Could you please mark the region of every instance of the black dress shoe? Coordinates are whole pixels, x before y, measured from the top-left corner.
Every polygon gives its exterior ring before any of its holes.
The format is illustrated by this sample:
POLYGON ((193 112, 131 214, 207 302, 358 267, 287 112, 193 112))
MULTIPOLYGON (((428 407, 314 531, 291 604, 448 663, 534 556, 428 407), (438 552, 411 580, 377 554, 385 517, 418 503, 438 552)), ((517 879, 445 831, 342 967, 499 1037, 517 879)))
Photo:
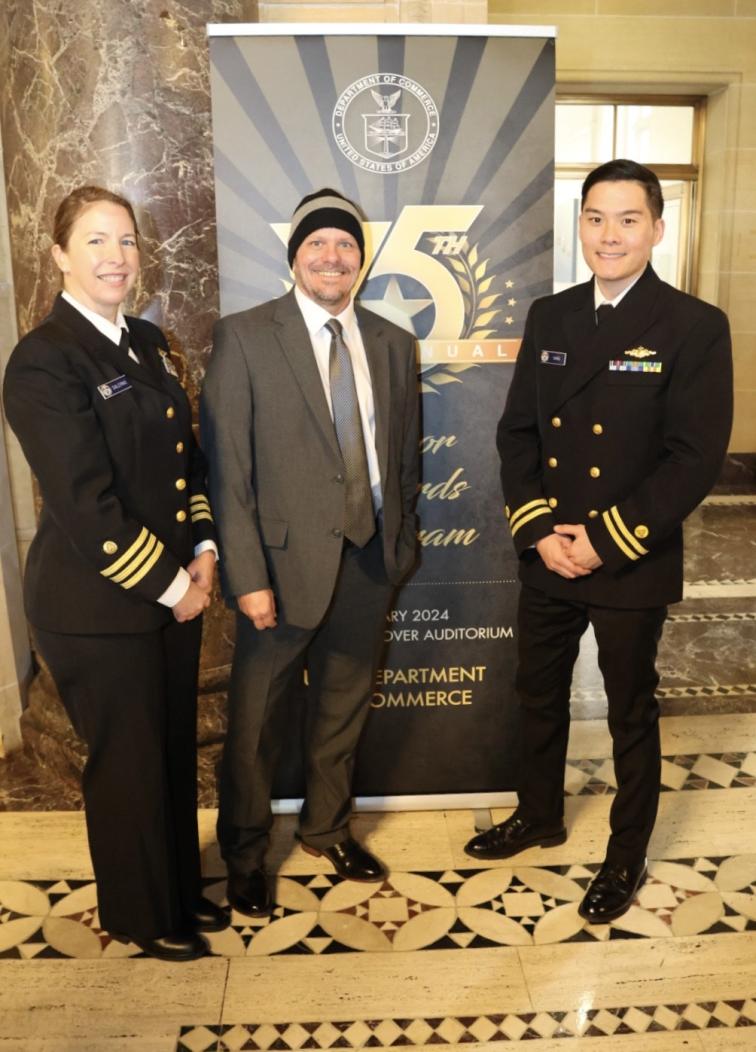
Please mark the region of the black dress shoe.
POLYGON ((272 900, 265 872, 262 868, 257 868, 246 874, 236 873, 229 873, 227 888, 227 897, 230 906, 239 912, 252 917, 264 917, 270 915, 272 908, 272 900))
POLYGON ((646 860, 631 866, 605 862, 589 886, 578 908, 579 915, 593 924, 605 923, 617 918, 628 910, 637 892, 646 880, 647 873, 646 860))
POLYGON ((308 853, 315 856, 324 856, 332 863, 338 875, 345 879, 361 882, 373 883, 382 881, 387 875, 386 868, 378 859, 363 848, 353 838, 349 837, 347 839, 329 847, 319 849, 302 842, 301 847, 308 853))
POLYGON ((464 850, 471 857, 484 860, 493 859, 503 859, 516 854, 529 847, 539 845, 545 847, 560 845, 566 841, 567 835, 563 822, 550 826, 538 826, 515 813, 511 817, 488 830, 472 838, 465 846, 464 850))
POLYGON ((154 938, 141 938, 110 932, 111 937, 122 943, 133 943, 149 956, 164 961, 176 963, 198 959, 207 953, 208 947, 204 939, 196 933, 176 933, 154 938))
POLYGON ((201 897, 195 907, 188 912, 188 920, 193 929, 198 932, 218 932, 228 927, 230 923, 228 912, 205 897, 201 897))

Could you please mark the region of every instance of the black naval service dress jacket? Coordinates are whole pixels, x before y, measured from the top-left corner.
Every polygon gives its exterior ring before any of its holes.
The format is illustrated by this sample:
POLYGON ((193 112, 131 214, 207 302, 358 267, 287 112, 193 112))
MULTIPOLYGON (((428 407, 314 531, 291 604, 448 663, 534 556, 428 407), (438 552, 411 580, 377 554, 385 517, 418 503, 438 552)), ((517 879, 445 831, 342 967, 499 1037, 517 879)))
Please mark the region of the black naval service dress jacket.
POLYGON ((682 522, 714 485, 726 451, 732 421, 732 371, 729 326, 723 312, 662 282, 650 266, 600 327, 595 324, 594 280, 535 302, 530 311, 507 402, 497 433, 506 516, 520 561, 521 581, 551 596, 608 607, 632 608, 659 607, 682 599, 682 522), (569 580, 547 570, 533 546, 558 524, 583 524, 603 565, 589 576, 569 580))
POLYGON ((156 601, 193 557, 195 545, 216 535, 205 487, 205 461, 193 437, 190 405, 174 371, 163 332, 148 321, 127 317, 131 343, 141 360, 138 364, 90 324, 75 308, 58 296, 50 315, 18 344, 8 363, 4 387, 5 412, 38 481, 43 503, 38 529, 29 551, 25 575, 26 612, 32 625, 51 632, 94 634, 144 632, 166 624, 172 617, 171 610, 156 601))
POLYGON ((3 387, 6 415, 38 480, 43 503, 38 529, 29 551, 25 575, 25 604, 38 646, 51 671, 72 722, 89 748, 82 784, 102 927, 111 931, 149 939, 182 929, 201 892, 196 807, 196 700, 201 618, 179 625, 170 608, 156 601, 193 557, 196 544, 216 537, 205 485, 205 461, 193 437, 190 404, 178 380, 161 330, 145 320, 127 317, 130 345, 141 361, 135 362, 59 295, 48 318, 19 342, 10 358, 3 387))

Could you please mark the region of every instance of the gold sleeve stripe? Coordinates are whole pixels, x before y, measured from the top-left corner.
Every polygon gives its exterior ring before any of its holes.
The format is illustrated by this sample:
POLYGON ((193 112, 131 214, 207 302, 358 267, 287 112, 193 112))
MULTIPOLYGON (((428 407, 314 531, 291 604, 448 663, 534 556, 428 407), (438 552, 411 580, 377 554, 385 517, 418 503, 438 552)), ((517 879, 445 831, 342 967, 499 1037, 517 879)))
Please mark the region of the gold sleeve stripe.
POLYGON ((621 517, 616 505, 609 509, 609 513, 612 517, 619 531, 632 548, 640 555, 644 555, 648 554, 648 550, 641 544, 627 527, 621 517))
POLYGON ((123 566, 131 561, 134 556, 151 535, 146 527, 142 527, 141 531, 131 546, 120 557, 107 567, 99 572, 104 576, 109 577, 116 572, 123 566))
POLYGON ((160 557, 164 549, 163 542, 158 542, 154 552, 139 570, 131 577, 122 584, 125 589, 129 589, 139 582, 152 568, 160 557))
POLYGON ((521 527, 533 519, 544 514, 551 514, 551 509, 547 506, 537 508, 520 519, 513 527, 510 520, 511 533, 513 537, 521 527))
POLYGON ((190 510, 194 512, 202 510, 209 511, 211 510, 209 502, 205 501, 190 501, 190 510))
POLYGON ((518 518, 536 507, 544 507, 548 508, 547 502, 545 498, 537 498, 537 499, 530 501, 514 511, 509 518, 510 526, 513 526, 518 518))
POLYGON ((204 519, 209 521, 214 522, 212 514, 208 511, 202 511, 195 513, 193 512, 191 516, 191 520, 193 523, 204 519))
POLYGON ((116 575, 112 577, 113 582, 121 584, 134 573, 150 554, 158 543, 157 537, 150 533, 148 542, 136 556, 131 560, 129 564, 116 575))
POLYGON ((624 541, 615 527, 610 514, 608 511, 604 511, 602 517, 605 525, 610 535, 615 543, 626 556, 632 560, 638 560, 639 554, 631 549, 624 541))
POLYGON ((209 501, 206 495, 201 494, 197 494, 190 497, 190 504, 201 503, 209 505, 209 501))

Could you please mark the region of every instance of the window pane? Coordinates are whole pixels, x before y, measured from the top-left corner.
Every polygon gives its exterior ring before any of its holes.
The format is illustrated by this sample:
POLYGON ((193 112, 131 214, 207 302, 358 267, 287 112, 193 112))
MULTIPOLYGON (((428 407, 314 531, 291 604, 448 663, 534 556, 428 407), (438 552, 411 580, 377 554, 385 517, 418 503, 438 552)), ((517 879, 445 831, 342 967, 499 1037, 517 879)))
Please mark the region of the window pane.
POLYGON ((676 287, 684 287, 684 283, 680 281, 685 254, 685 243, 687 231, 683 222, 690 190, 689 184, 678 182, 662 181, 665 206, 664 210, 665 232, 661 242, 653 251, 653 265, 659 276, 664 280, 676 287))
POLYGON ((657 164, 692 163, 693 121, 694 111, 692 106, 617 106, 617 139, 616 156, 629 158, 645 164, 657 164))
POLYGON ((591 273, 584 261, 578 237, 578 219, 580 208, 580 194, 582 179, 560 179, 555 181, 554 254, 554 291, 557 292, 590 278, 591 273))
POLYGON ((610 158, 612 153, 613 107, 609 105, 573 105, 564 104, 556 106, 555 131, 555 159, 557 163, 584 162, 594 162, 599 163, 610 158))

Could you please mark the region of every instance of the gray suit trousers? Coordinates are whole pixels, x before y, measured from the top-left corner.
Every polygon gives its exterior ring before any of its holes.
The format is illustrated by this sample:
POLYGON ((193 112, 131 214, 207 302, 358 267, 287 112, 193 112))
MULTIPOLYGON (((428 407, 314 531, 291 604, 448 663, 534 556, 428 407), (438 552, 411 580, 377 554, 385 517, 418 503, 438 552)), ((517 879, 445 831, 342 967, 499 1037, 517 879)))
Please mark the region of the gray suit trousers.
POLYGON ((244 615, 237 615, 237 638, 229 694, 229 724, 222 766, 218 834, 222 854, 231 872, 248 873, 262 864, 272 823, 271 787, 281 749, 293 744, 287 734, 287 696, 301 681, 304 668, 308 675, 305 759, 305 801, 299 817, 299 835, 304 843, 322 849, 348 837, 354 755, 368 713, 383 643, 383 628, 393 589, 386 576, 382 552, 382 536, 378 532, 362 550, 345 544, 333 596, 322 622, 311 630, 280 623, 276 628, 258 631, 244 615))

